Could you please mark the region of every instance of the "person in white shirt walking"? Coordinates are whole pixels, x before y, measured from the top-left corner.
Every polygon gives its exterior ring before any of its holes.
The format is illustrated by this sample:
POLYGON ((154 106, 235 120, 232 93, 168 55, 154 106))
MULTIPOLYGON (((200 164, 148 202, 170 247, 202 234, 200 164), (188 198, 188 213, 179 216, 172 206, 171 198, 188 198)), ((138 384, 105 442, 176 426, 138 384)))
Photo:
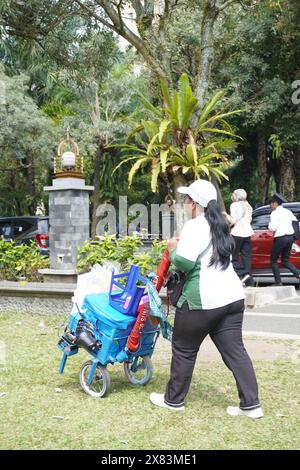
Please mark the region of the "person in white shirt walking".
POLYGON ((251 235, 255 234, 251 226, 252 216, 253 209, 247 200, 247 192, 243 189, 238 189, 233 192, 232 197, 233 202, 230 207, 230 215, 225 212, 222 213, 227 219, 231 227, 231 235, 233 236, 235 243, 235 248, 232 257, 232 263, 235 270, 242 282, 247 282, 248 285, 253 285, 252 270, 251 268, 252 254, 251 235))
POLYGON ((269 225, 269 229, 274 232, 274 240, 271 253, 271 265, 275 280, 276 285, 282 285, 281 277, 278 262, 280 255, 282 259, 282 266, 290 271, 300 280, 300 272, 293 264, 289 262, 290 255, 294 239, 293 237, 294 233, 292 222, 297 220, 293 213, 289 210, 283 207, 281 203, 286 202, 279 193, 275 193, 272 198, 270 204, 272 211, 269 225))
POLYGON ((178 270, 186 272, 186 278, 181 295, 177 301, 172 342, 172 358, 170 379, 163 394, 151 393, 150 400, 154 405, 176 411, 183 411, 185 407, 185 399, 189 389, 198 352, 205 337, 209 335, 219 351, 225 364, 233 373, 237 386, 240 401, 239 406, 227 407, 227 413, 232 416, 246 416, 254 419, 263 417, 258 395, 258 387, 252 363, 243 345, 242 330, 245 294, 242 285, 231 264, 231 254, 234 243, 227 224, 218 206, 216 188, 207 180, 197 180, 188 187, 177 188, 179 192, 185 195, 185 209, 192 218, 184 225, 178 241, 174 238, 167 242, 171 261, 178 270))

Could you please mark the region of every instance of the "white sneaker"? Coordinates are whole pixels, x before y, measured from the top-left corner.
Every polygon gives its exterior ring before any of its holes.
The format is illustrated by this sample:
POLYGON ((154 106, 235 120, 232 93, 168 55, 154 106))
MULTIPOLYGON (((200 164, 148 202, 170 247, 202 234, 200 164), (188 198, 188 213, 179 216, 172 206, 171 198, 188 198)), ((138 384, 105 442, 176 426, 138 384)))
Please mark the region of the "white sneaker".
POLYGON ((181 407, 170 406, 165 403, 164 398, 164 394, 152 393, 151 393, 149 398, 150 398, 151 403, 157 406, 164 408, 170 409, 174 411, 181 411, 185 409, 184 405, 180 406, 181 407))
POLYGON ((233 416, 246 416, 250 418, 255 419, 261 418, 265 415, 264 414, 261 407, 253 409, 245 410, 241 409, 238 407, 229 406, 228 408, 227 406, 227 411, 228 415, 233 416))

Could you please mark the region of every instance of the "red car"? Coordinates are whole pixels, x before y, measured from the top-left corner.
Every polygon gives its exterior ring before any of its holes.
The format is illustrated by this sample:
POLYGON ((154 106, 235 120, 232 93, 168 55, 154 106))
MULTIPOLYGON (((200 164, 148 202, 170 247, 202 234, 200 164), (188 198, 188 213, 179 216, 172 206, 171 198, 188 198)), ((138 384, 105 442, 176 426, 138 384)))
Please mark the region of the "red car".
MULTIPOLYGON (((268 225, 270 220, 270 216, 271 210, 270 206, 263 206, 253 210, 252 223, 252 227, 255 232, 251 239, 252 241, 252 266, 253 274, 257 276, 268 276, 273 275, 271 268, 270 257, 273 241, 273 232, 268 229, 268 225)), ((296 240, 291 253, 290 262, 294 264, 300 270, 300 240, 296 240)), ((294 203, 286 203, 282 206, 292 211, 300 223, 300 202, 296 202, 294 203)), ((281 268, 281 273, 285 276, 293 276, 290 272, 284 268, 281 268)), ((280 259, 279 261, 279 267, 280 265, 280 259)))

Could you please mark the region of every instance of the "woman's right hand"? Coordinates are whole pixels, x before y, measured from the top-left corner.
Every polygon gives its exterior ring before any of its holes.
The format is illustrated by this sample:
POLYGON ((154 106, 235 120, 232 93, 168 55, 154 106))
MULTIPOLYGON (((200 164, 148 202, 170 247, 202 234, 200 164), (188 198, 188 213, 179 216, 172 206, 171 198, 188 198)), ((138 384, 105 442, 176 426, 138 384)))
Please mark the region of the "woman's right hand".
POLYGON ((167 248, 169 252, 173 249, 176 248, 177 248, 178 242, 178 238, 174 237, 173 237, 167 241, 167 248))

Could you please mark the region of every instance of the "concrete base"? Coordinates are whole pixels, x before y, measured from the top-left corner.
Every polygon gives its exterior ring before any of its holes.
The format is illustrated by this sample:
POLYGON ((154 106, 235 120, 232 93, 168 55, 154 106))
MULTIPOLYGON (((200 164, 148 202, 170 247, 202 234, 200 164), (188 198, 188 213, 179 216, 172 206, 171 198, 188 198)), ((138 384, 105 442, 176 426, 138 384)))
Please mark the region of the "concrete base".
POLYGON ((43 275, 44 281, 45 282, 60 284, 76 284, 77 282, 77 272, 74 270, 66 270, 46 269, 42 269, 38 272, 43 275))
POLYGON ((77 284, 34 283, 5 281, 0 281, 0 313, 15 312, 22 314, 48 314, 69 315, 73 307, 72 298, 77 284))
POLYGON ((54 179, 53 181, 53 185, 51 186, 44 187, 44 190, 48 192, 52 191, 63 190, 82 190, 89 191, 93 192, 94 188, 93 186, 87 186, 85 185, 85 181, 84 179, 68 177, 63 177, 65 178, 54 179))
POLYGON ((247 287, 245 290, 246 298, 245 303, 247 308, 259 308, 277 301, 283 300, 288 298, 297 297, 296 290, 294 286, 271 286, 269 287, 247 287))
MULTIPOLYGON (((76 281, 73 283, 65 282, 68 277, 68 273, 64 276, 52 275, 56 282, 35 283, 4 281, 0 281, 0 312, 4 311, 18 311, 26 313, 70 313, 72 306, 72 300, 76 286, 76 281)), ((297 294, 294 286, 275 286, 262 288, 245 288, 246 300, 246 306, 248 309, 253 308, 259 308, 277 301, 280 301, 295 297, 297 298, 297 294)), ((167 289, 163 288, 160 293, 161 299, 165 302, 167 289)), ((174 312, 175 308, 171 307, 171 311, 174 312)), ((52 274, 48 275, 51 279, 52 274)), ((54 270, 45 270, 49 272, 54 270)))
POLYGON ((65 297, 71 299, 76 288, 76 283, 72 284, 61 284, 37 282, 32 282, 22 281, 18 282, 12 281, 0 281, 0 297, 5 295, 8 296, 16 296, 31 295, 43 297, 65 297))

